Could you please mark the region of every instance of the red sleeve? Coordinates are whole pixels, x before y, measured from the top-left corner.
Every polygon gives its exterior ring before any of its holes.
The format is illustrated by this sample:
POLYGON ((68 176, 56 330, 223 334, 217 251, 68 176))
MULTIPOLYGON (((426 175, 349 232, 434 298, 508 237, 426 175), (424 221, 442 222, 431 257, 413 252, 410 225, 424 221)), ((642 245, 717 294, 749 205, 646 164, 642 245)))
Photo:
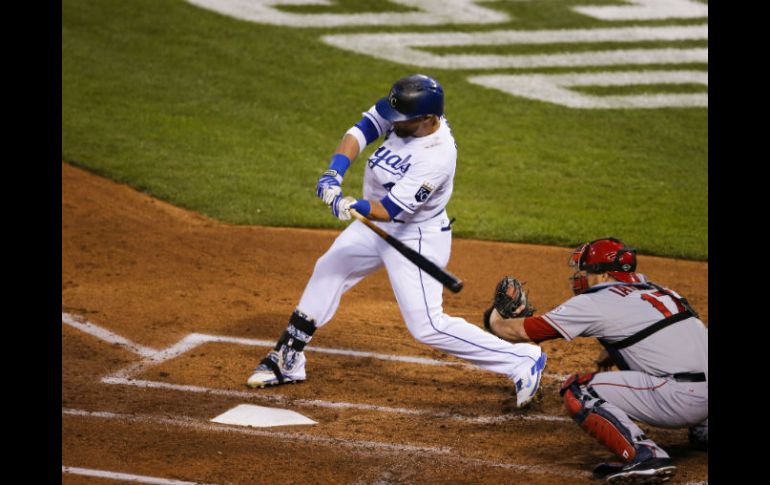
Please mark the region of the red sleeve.
POLYGON ((523 325, 527 335, 533 342, 538 343, 542 341, 558 338, 563 338, 561 334, 556 330, 543 318, 539 316, 534 317, 525 317, 523 325))

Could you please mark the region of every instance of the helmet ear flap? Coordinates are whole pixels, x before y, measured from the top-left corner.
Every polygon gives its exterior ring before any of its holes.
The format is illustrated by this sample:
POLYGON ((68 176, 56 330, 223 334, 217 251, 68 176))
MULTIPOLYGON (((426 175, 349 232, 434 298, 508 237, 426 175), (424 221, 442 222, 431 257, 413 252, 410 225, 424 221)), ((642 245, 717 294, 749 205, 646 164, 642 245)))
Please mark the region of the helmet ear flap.
POLYGON ((620 268, 624 272, 631 272, 635 271, 637 262, 636 259, 636 250, 633 248, 624 247, 618 251, 615 261, 616 266, 620 268))

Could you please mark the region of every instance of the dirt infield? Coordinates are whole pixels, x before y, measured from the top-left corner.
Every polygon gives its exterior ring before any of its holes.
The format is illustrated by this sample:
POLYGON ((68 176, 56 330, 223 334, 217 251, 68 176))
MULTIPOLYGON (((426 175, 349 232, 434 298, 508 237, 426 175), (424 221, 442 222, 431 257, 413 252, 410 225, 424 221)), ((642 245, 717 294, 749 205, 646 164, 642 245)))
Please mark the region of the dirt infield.
MULTIPOLYGON (((474 369, 414 341, 403 324, 384 270, 376 272, 345 295, 336 317, 316 334, 311 347, 342 352, 308 352, 308 382, 264 390, 248 390, 244 381, 267 349, 259 341, 274 341, 283 330, 318 257, 328 248, 338 231, 234 226, 213 221, 62 163, 62 484, 112 484, 123 474, 209 484, 327 484, 482 484, 589 484, 592 465, 613 458, 566 417, 557 394, 562 375, 589 370, 600 346, 592 339, 544 342, 549 358, 542 401, 523 415, 509 408, 513 385, 503 376, 474 369), (316 421, 317 425, 255 429, 213 424, 210 419, 243 403, 294 409, 316 421), (411 356, 427 359, 416 363, 388 360, 384 356, 411 356), (102 479, 66 467, 105 472, 102 479), (349 350, 371 353, 352 356, 349 350)), ((455 239, 449 269, 466 281, 461 294, 444 293, 446 312, 477 323, 497 279, 509 272, 528 282, 531 298, 540 310, 547 310, 570 296, 566 248, 455 239)), ((708 264, 641 256, 638 268, 656 282, 675 288, 708 320, 708 264)), ((673 455, 679 470, 672 483, 695 483, 708 480, 707 453, 689 449, 685 431, 642 427, 673 455)))

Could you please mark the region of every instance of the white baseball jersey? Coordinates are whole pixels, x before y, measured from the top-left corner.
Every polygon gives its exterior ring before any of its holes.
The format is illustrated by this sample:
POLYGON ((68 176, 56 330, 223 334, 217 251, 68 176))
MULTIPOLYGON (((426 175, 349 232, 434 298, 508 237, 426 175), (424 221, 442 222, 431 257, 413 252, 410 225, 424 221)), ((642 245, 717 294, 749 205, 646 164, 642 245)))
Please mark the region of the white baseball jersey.
MULTIPOLYGON (((542 317, 568 341, 578 336, 601 337, 612 344, 618 342, 681 310, 673 299, 655 289, 644 289, 621 283, 608 283, 592 287, 591 291, 571 298, 542 317)), ((708 332, 703 323, 695 316, 671 325, 626 348, 621 349, 620 353, 630 369, 644 372, 656 376, 664 376, 689 372, 695 373, 704 372, 708 377, 708 332)), ((669 289, 678 298, 682 297, 669 289)))
POLYGON ((440 117, 440 126, 437 131, 427 136, 402 138, 395 135, 390 122, 381 117, 374 106, 363 115, 372 120, 380 135, 386 136, 382 143, 367 160, 363 181, 363 198, 371 200, 380 200, 387 195, 392 202, 403 210, 396 218, 404 222, 416 222, 425 221, 439 215, 444 209, 452 194, 457 156, 457 148, 448 123, 444 117, 440 117))
MULTIPOLYGON (((442 304, 443 285, 425 273, 360 221, 353 221, 335 240, 331 247, 318 261, 296 309, 314 320, 318 329, 330 321, 336 312, 343 294, 369 274, 385 267, 405 324, 415 340, 486 369, 512 377, 531 374, 531 370, 542 354, 541 347, 527 343, 514 344, 503 340, 460 318, 444 314, 442 304)), ((368 144, 384 138, 366 163, 363 181, 363 198, 380 201, 387 196, 387 205, 395 212, 397 207, 402 210, 392 221, 375 223, 401 242, 441 267, 446 267, 450 257, 452 233, 445 207, 451 197, 457 157, 457 150, 447 120, 441 116, 438 131, 423 137, 398 137, 388 122, 373 107, 363 115, 370 123, 360 123, 347 132, 357 138, 362 151, 368 144)))

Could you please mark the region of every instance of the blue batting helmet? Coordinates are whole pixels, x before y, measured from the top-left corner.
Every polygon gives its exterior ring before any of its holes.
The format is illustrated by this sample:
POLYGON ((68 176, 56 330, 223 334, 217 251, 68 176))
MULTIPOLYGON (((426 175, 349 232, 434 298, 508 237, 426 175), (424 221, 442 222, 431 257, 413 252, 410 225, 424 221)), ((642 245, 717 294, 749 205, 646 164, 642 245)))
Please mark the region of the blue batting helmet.
POLYGON ((399 79, 394 83, 388 96, 381 98, 376 104, 376 109, 381 116, 392 122, 404 121, 427 115, 443 116, 444 107, 444 94, 443 89, 437 81, 425 75, 417 74, 399 79))

